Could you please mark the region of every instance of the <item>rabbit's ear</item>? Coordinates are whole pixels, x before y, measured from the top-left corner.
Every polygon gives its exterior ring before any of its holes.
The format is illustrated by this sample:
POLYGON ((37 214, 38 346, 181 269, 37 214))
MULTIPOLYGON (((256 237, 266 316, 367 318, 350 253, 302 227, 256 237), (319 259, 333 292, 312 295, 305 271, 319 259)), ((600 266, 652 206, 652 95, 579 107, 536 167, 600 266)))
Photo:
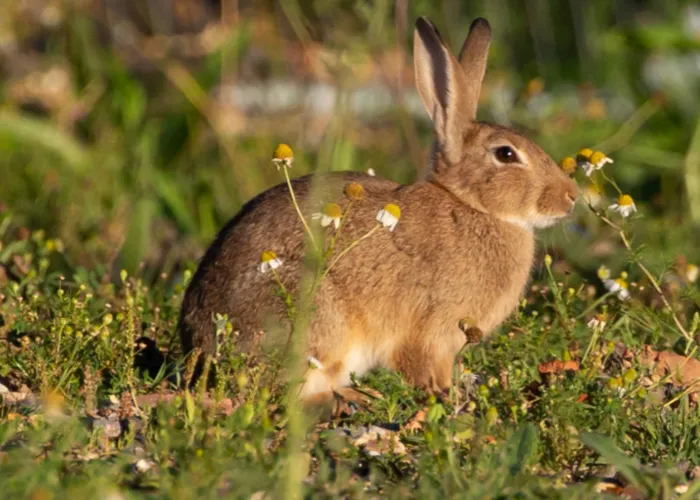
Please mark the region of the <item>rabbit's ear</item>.
POLYGON ((469 96, 466 84, 466 77, 458 61, 442 40, 435 26, 423 16, 416 21, 414 36, 414 67, 416 88, 434 124, 438 146, 451 164, 460 161, 463 150, 463 139, 465 130, 473 120, 473 116, 466 115, 472 110, 464 98, 469 96))
POLYGON ((470 27, 469 33, 463 45, 459 55, 459 60, 465 74, 466 94, 464 99, 466 108, 465 111, 475 121, 482 82, 486 70, 489 47, 491 39, 491 27, 487 20, 483 18, 477 18, 472 23, 470 27))

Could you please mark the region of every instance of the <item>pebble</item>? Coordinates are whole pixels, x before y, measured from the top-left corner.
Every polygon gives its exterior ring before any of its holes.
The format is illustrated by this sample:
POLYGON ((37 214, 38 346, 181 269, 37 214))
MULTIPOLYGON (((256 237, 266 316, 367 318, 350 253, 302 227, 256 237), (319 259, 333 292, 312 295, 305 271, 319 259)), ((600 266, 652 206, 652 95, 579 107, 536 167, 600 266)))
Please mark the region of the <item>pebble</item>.
POLYGON ((122 427, 120 421, 113 419, 97 418, 92 421, 92 426, 93 430, 102 429, 103 435, 109 438, 116 438, 120 436, 122 432, 122 427))

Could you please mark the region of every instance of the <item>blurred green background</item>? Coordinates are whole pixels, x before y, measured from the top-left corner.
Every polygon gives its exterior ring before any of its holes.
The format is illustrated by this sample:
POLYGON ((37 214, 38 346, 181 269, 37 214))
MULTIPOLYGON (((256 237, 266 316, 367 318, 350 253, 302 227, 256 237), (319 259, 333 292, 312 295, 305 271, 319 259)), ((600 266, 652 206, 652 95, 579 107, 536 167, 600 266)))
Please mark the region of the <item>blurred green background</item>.
MULTIPOLYGON (((65 244, 64 268, 99 267, 112 274, 141 267, 146 277, 175 272, 199 256, 218 230, 248 198, 283 180, 269 160, 277 142, 288 142, 297 154, 293 175, 314 171, 373 169, 381 176, 408 183, 423 172, 431 141, 430 124, 412 85, 412 49, 413 20, 421 14, 431 18, 453 50, 458 51, 474 16, 488 17, 495 31, 479 117, 523 130, 558 161, 586 146, 600 149, 616 161, 607 170, 634 199, 645 216, 638 224, 638 240, 657 250, 661 264, 683 254, 691 259, 700 239, 694 223, 700 222, 700 130, 698 126, 700 85, 700 2, 665 0, 374 0, 255 0, 17 0, 3 3, 0 29, 0 206, 20 228, 41 229, 65 244)), ((582 211, 572 222, 543 237, 546 245, 563 251, 572 265, 591 270, 615 254, 599 222, 582 211)), ((585 190, 591 181, 578 174, 576 178, 585 190)), ((601 203, 615 202, 612 192, 601 203)))

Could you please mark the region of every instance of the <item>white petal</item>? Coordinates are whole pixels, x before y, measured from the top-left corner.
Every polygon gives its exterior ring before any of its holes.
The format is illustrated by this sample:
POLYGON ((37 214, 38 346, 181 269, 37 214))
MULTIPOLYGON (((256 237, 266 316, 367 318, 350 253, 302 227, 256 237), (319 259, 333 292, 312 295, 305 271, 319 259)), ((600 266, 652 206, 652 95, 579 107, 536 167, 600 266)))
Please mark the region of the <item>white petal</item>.
POLYGON ((319 212, 315 213, 313 213, 311 217, 312 217, 313 220, 317 220, 321 218, 322 218, 323 214, 319 212))
POLYGON ((603 283, 606 289, 611 292, 617 292, 622 287, 615 280, 609 279, 605 279, 604 278, 603 283))
POLYGON ((367 170, 367 174, 371 176, 375 176, 376 175, 374 169, 372 168, 368 168, 367 170))
POLYGON ((321 225, 322 227, 326 227, 332 223, 333 222, 333 218, 327 215, 323 214, 321 218, 321 225))
POLYGON ((581 165, 581 167, 584 171, 586 176, 590 176, 595 169, 595 166, 589 162, 585 162, 585 163, 581 165))
POLYGON ((380 209, 378 213, 376 219, 378 222, 383 224, 383 222, 384 214, 386 213, 384 209, 380 209))
POLYGON ((383 226, 389 228, 392 232, 398 223, 398 219, 386 210, 383 209, 378 212, 377 221, 383 225, 383 226))
POLYGON ((341 219, 336 217, 336 218, 333 219, 333 223, 336 230, 338 230, 340 225, 341 219))
POLYGON ((276 258, 269 261, 269 267, 274 270, 275 269, 276 269, 282 265, 282 261, 278 258, 276 258))
POLYGON ((259 270, 261 273, 265 273, 270 269, 270 265, 268 261, 267 261, 260 263, 259 270))

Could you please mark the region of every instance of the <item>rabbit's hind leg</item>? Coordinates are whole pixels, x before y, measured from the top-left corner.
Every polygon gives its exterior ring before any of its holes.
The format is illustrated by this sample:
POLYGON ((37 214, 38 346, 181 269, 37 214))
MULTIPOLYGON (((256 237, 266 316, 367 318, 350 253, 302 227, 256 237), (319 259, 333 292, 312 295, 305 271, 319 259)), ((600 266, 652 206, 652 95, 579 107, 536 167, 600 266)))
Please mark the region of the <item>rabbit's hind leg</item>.
POLYGON ((438 337, 421 337, 405 342, 394 351, 391 368, 398 370, 409 382, 422 388, 428 393, 439 394, 447 392, 451 386, 455 356, 459 349, 459 339, 454 342, 448 338, 443 338, 438 342, 430 341, 438 337), (454 348, 450 345, 454 344, 454 348))

